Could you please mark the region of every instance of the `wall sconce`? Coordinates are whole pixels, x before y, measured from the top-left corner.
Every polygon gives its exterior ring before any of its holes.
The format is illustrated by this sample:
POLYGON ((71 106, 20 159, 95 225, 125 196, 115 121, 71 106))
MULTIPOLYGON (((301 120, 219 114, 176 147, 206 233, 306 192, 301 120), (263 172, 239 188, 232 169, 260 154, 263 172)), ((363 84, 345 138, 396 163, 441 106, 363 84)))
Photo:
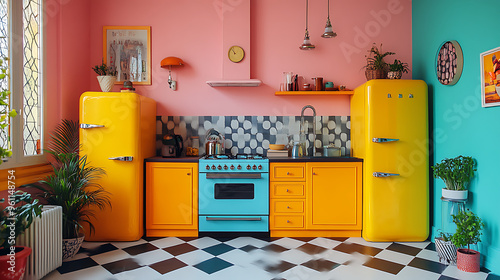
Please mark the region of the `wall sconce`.
POLYGON ((171 73, 172 66, 181 66, 185 63, 182 60, 182 59, 175 57, 165 57, 161 62, 161 67, 163 68, 167 68, 169 69, 169 73, 168 82, 170 88, 174 91, 177 89, 176 81, 172 80, 171 73))

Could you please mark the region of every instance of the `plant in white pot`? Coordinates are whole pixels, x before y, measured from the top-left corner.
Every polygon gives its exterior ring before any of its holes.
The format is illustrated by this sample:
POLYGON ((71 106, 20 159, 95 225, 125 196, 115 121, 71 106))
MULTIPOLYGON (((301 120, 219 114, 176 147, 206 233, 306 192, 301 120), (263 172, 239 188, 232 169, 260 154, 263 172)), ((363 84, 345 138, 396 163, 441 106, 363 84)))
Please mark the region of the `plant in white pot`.
POLYGON ((97 75, 97 79, 101 88, 102 92, 110 92, 117 78, 116 75, 117 75, 117 71, 112 67, 113 66, 109 67, 103 61, 100 65, 96 65, 92 68, 98 76, 97 75))
POLYGON ((446 186, 447 187, 442 189, 442 196, 447 199, 456 200, 466 200, 468 196, 468 191, 467 189, 472 178, 473 178, 477 163, 472 157, 464 156, 461 155, 454 158, 445 158, 439 163, 432 166, 434 178, 439 178, 443 180, 446 186))
POLYGON ((49 205, 61 205, 63 212, 63 260, 74 256, 78 251, 83 241, 84 237, 82 229, 83 222, 88 224, 92 233, 94 228, 89 219, 96 215, 93 211, 89 210, 89 206, 96 206, 100 209, 110 205, 109 194, 104 188, 95 182, 102 176, 105 175, 105 171, 101 168, 89 166, 86 156, 79 157, 78 123, 73 121, 64 120, 57 126, 48 143, 46 152, 53 156, 53 160, 52 164, 54 170, 54 174, 48 176, 37 184, 33 184, 32 186, 43 191, 40 196, 46 199, 49 205))
POLYGON ((481 231, 484 227, 484 224, 481 219, 470 210, 460 211, 457 215, 453 215, 453 220, 457 226, 457 230, 450 239, 457 248, 463 248, 467 247, 467 249, 457 249, 457 268, 463 271, 470 272, 479 272, 480 268, 480 253, 477 251, 469 249, 471 244, 476 244, 481 241, 481 231))

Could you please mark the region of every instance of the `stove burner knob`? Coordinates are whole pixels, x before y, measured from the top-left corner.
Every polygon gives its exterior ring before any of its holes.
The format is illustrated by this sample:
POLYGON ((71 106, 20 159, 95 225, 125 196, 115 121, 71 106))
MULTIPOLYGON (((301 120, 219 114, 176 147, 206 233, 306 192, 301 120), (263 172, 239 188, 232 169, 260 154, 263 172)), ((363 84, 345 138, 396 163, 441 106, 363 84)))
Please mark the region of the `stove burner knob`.
POLYGON ((236 169, 235 168, 234 165, 231 165, 230 168, 232 170, 236 169))
POLYGON ((238 170, 241 170, 242 168, 241 164, 240 166, 239 164, 237 167, 238 170))
POLYGON ((220 165, 218 165, 217 169, 220 170, 222 169, 222 166, 220 165))
POLYGON ((206 165, 206 169, 209 170, 210 170, 210 166, 208 165, 206 165))
POLYGON ((259 170, 262 170, 262 166, 260 164, 258 167, 259 170))
POLYGON ((229 169, 228 168, 227 164, 226 166, 225 164, 223 168, 225 169, 223 170, 225 170, 229 169))
POLYGON ((255 166, 254 164, 252 167, 253 170, 256 170, 257 168, 256 164, 255 166))
POLYGON ((249 165, 247 165, 246 169, 249 170, 251 169, 251 166, 249 165))
POLYGON ((211 170, 213 170, 217 169, 216 168, 215 164, 214 166, 213 164, 211 168, 213 169, 211 170))

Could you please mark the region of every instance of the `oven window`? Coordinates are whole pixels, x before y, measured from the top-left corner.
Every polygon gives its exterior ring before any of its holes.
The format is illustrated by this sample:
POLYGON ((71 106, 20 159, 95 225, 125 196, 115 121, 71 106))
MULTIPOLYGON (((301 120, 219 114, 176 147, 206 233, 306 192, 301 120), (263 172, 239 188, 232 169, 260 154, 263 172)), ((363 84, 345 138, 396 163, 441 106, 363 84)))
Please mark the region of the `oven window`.
POLYGON ((254 184, 215 184, 215 189, 214 198, 217 199, 254 199, 254 184))

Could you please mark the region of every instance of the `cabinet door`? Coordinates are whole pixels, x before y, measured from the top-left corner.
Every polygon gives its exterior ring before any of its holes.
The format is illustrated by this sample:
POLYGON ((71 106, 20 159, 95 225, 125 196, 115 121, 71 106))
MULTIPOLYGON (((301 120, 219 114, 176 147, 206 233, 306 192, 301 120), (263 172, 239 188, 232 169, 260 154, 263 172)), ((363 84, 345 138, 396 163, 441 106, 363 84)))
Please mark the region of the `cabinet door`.
POLYGON ((198 183, 197 168, 197 164, 189 163, 147 163, 146 196, 146 225, 148 229, 196 229, 198 220, 197 213, 197 187, 198 183))
POLYGON ((362 182, 361 163, 307 163, 307 178, 306 182, 307 188, 306 202, 307 206, 307 228, 312 229, 339 229, 348 230, 361 229, 361 192, 362 182))

